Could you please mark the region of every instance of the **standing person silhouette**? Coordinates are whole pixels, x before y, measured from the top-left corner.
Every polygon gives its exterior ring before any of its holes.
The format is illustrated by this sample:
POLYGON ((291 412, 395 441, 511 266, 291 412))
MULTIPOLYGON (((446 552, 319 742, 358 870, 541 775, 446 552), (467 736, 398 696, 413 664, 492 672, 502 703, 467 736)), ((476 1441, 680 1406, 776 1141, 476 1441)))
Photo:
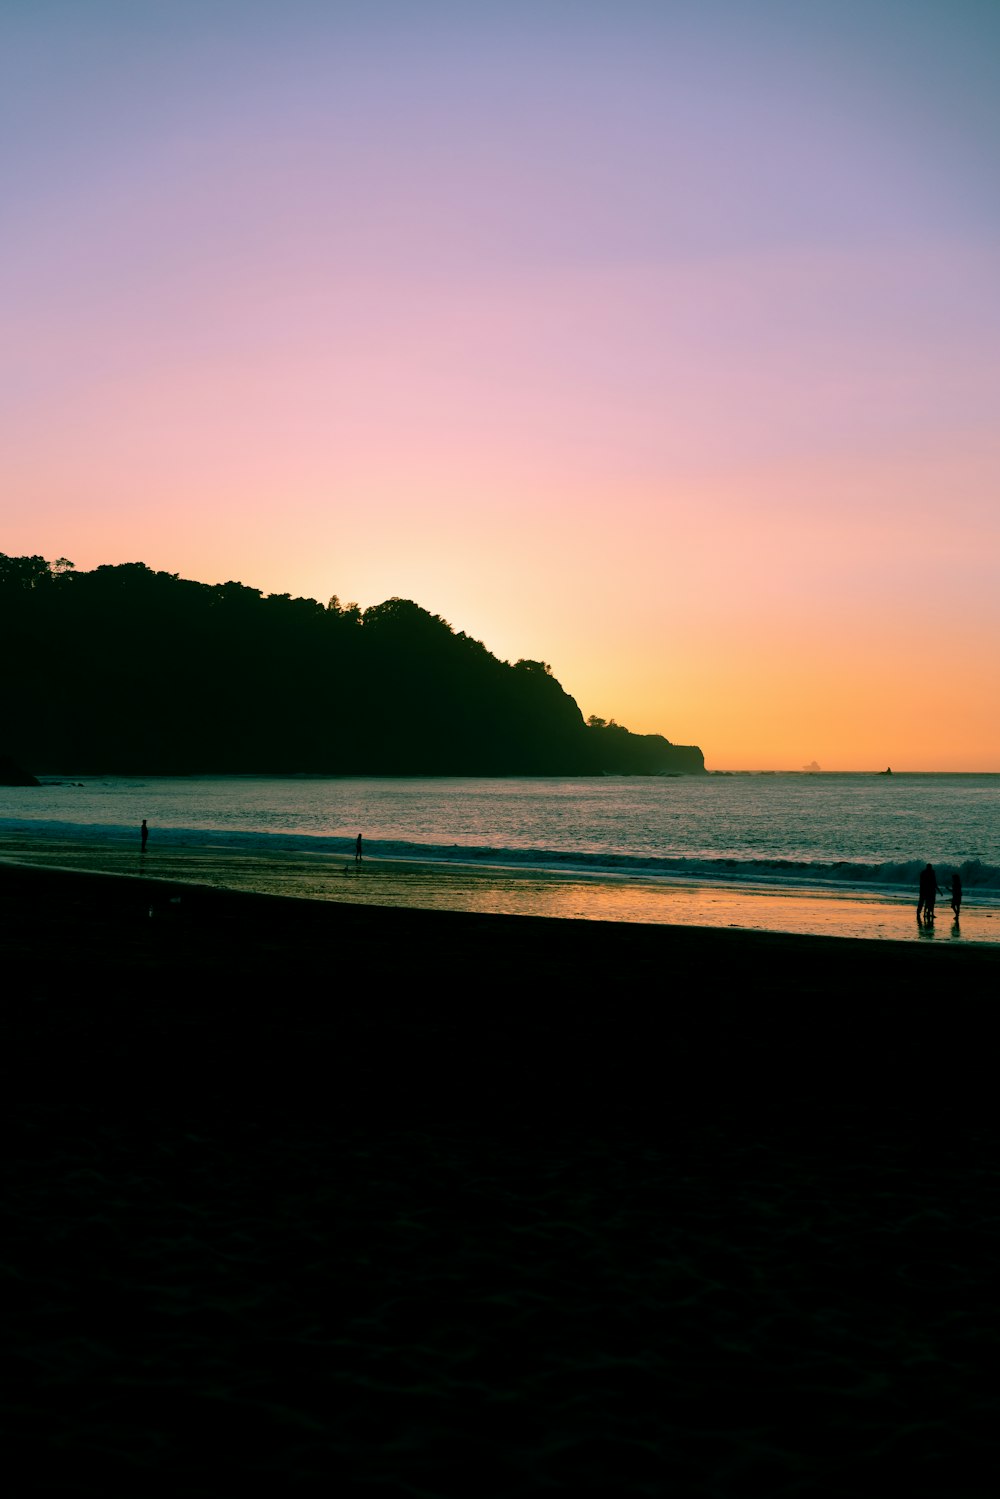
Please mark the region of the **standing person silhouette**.
POLYGON ((140 831, 141 839, 141 852, 145 853, 148 837, 147 819, 143 818, 140 831))
POLYGON ((960 911, 962 900, 962 883, 958 871, 954 871, 952 875, 951 887, 951 905, 953 910, 956 924, 960 918, 960 911))
POLYGON ((360 832, 356 839, 355 854, 355 862, 358 863, 362 862, 362 837, 360 832))
POLYGON ((917 915, 919 920, 922 911, 926 920, 933 921, 935 916, 935 906, 936 894, 941 892, 937 882, 936 873, 932 864, 928 862, 919 877, 919 894, 917 908, 917 915))

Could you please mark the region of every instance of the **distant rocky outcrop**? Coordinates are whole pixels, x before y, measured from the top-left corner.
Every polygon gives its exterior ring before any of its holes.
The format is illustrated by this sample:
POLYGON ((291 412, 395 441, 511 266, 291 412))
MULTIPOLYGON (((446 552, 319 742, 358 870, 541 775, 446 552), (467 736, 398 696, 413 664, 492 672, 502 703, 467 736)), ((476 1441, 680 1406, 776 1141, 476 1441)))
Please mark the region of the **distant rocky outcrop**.
POLYGON ((0 785, 7 786, 37 786, 41 783, 32 775, 26 772, 8 756, 0 755, 0 785))
POLYGON ((696 746, 677 746, 658 734, 636 734, 616 724, 596 725, 591 723, 587 731, 593 747, 595 768, 605 773, 635 775, 704 774, 705 769, 703 752, 696 746))

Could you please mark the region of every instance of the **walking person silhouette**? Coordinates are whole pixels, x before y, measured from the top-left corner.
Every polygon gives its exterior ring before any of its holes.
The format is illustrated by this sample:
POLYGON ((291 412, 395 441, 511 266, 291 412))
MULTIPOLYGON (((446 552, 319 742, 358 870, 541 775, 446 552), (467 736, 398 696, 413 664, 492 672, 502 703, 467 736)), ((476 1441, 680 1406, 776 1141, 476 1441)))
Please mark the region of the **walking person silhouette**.
POLYGON ((140 831, 141 839, 141 852, 145 853, 148 837, 148 831, 147 820, 143 818, 140 831))
POLYGON ((355 862, 358 863, 362 862, 362 837, 360 832, 356 839, 355 852, 355 862))

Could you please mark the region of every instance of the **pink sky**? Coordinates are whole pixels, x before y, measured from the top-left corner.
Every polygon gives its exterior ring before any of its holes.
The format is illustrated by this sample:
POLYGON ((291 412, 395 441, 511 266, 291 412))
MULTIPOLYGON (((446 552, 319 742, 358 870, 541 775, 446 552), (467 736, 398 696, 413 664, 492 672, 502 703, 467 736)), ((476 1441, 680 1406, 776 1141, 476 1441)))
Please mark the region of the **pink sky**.
POLYGON ((182 576, 368 605, 408 596, 506 659, 544 658, 584 711, 703 748, 709 768, 1000 770, 1000 502, 1000 198, 1000 10, 979 3, 757 4, 324 5, 32 3, 0 19, 5 245, 1 272, 0 551, 69 557, 79 568, 135 559, 182 576))

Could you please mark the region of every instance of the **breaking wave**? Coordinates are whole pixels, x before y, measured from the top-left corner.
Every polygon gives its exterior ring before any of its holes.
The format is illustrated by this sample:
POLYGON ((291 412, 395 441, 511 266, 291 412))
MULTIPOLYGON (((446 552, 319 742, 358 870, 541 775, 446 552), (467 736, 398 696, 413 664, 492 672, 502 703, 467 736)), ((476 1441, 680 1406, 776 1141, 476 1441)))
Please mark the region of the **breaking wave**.
MULTIPOLYGON (((855 892, 910 898, 916 890, 924 859, 875 863, 856 861, 799 861, 787 858, 748 858, 620 854, 616 852, 371 839, 365 845, 368 858, 402 860, 441 865, 472 865, 585 878, 655 881, 678 881, 855 892)), ((281 832, 157 827, 156 846, 165 850, 222 851, 265 857, 300 857, 321 861, 353 857, 354 838, 281 832)), ((70 848, 102 846, 109 849, 135 844, 135 829, 131 826, 0 819, 0 857, 28 850, 33 841, 61 843, 70 848)), ((946 890, 956 869, 966 892, 1000 905, 1000 867, 976 858, 957 861, 932 856, 940 887, 946 890)))

